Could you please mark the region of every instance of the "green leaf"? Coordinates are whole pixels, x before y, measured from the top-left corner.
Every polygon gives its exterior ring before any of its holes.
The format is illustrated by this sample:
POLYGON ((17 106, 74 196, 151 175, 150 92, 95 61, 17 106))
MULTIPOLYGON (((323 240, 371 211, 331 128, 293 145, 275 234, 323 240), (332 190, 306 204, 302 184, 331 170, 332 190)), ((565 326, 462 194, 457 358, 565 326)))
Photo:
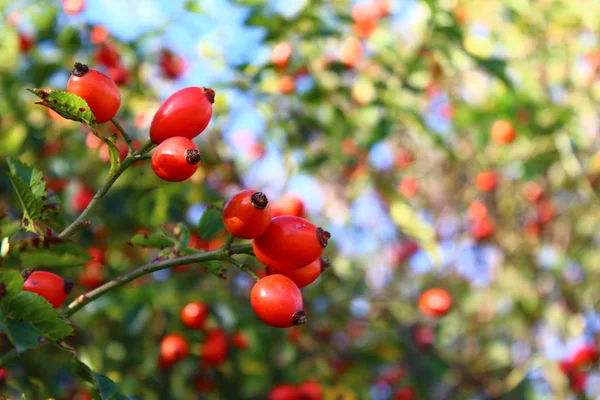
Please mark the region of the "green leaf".
POLYGON ((209 208, 203 213, 199 223, 198 232, 199 236, 204 239, 213 237, 224 229, 224 226, 222 218, 222 210, 215 208, 209 208))
POLYGON ((3 294, 0 298, 0 302, 10 301, 12 298, 22 291, 22 287, 24 282, 23 278, 19 272, 15 270, 0 269, 0 283, 4 285, 3 294))
POLYGON ((211 273, 221 279, 226 279, 226 269, 223 267, 221 262, 216 260, 214 261, 206 261, 199 264, 200 266, 204 267, 210 271, 211 273))
POLYGON ((35 229, 35 221, 41 219, 43 202, 40 198, 36 198, 31 187, 18 176, 9 173, 9 178, 18 196, 24 211, 23 221, 23 225, 26 230, 33 232, 37 232, 35 229))
POLYGON ((83 123, 91 127, 96 126, 96 119, 86 101, 77 95, 63 91, 51 89, 40 89, 34 88, 27 90, 39 97, 42 100, 36 103, 52 109, 65 118, 83 123))
POLYGON ((95 383, 95 385, 99 392, 100 396, 102 400, 109 400, 117 394, 117 386, 112 380, 105 376, 94 372, 93 376, 95 383))
POLYGON ((2 266, 35 269, 43 266, 45 268, 56 268, 82 266, 87 262, 91 261, 92 257, 85 251, 73 242, 69 242, 54 238, 48 238, 43 240, 38 238, 24 240, 13 244, 12 249, 2 262, 2 266))
POLYGON ((390 207, 390 217, 402 232, 416 240, 419 244, 432 258, 434 263, 438 263, 440 260, 436 238, 435 230, 418 216, 419 215, 408 205, 401 201, 395 201, 390 207))
POLYGON ((205 13, 204 12, 200 3, 200 1, 194 0, 187 0, 184 4, 184 10, 199 14, 205 13))
POLYGON ((99 137, 101 137, 108 147, 109 151, 110 163, 110 175, 113 176, 119 171, 121 162, 120 159, 120 153, 118 149, 115 144, 117 137, 116 135, 111 136, 110 138, 106 138, 100 135, 99 137))
POLYGON ((37 329, 50 339, 58 341, 72 334, 73 330, 65 319, 60 318, 58 311, 44 298, 35 293, 26 291, 21 291, 11 298, 7 299, 3 299, 0 303, 0 309, 7 318, 19 319, 30 322, 37 329))
POLYGON ((130 240, 130 244, 139 247, 156 248, 160 249, 172 247, 174 245, 174 241, 160 234, 135 234, 130 240))
POLYGON ((20 320, 10 319, 6 319, 2 313, 0 313, 0 326, 16 349, 18 353, 20 353, 40 346, 44 341, 44 335, 29 322, 20 320))
POLYGON ((7 163, 9 167, 11 174, 19 177, 32 188, 32 191, 36 197, 42 197, 45 193, 45 185, 42 172, 25 164, 19 160, 11 157, 7 157, 7 163))
POLYGON ((42 222, 54 230, 61 230, 64 226, 64 221, 61 220, 59 209, 58 199, 54 196, 48 197, 42 171, 28 166, 17 159, 7 157, 7 161, 10 170, 9 177, 24 209, 23 226, 27 231, 38 233, 44 232, 37 225, 42 222))
POLYGON ((2 223, 0 223, 0 238, 7 238, 17 232, 18 232, 21 227, 21 222, 17 220, 8 222, 2 223))
POLYGON ((483 58, 470 54, 471 58, 473 58, 480 67, 490 74, 501 80, 509 89, 513 90, 514 86, 512 81, 506 72, 506 67, 507 63, 505 60, 490 58, 483 58))

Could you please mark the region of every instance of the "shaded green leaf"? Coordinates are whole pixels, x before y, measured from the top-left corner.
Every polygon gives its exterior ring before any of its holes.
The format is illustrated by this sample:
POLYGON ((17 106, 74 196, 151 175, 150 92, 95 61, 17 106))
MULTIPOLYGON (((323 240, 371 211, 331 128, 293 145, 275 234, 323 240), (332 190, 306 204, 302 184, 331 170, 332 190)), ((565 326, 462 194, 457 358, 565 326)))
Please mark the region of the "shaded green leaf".
POLYGON ((136 234, 131 238, 130 243, 131 244, 138 247, 157 248, 159 249, 171 247, 174 245, 174 241, 160 234, 136 234))
POLYGON ((8 267, 18 267, 23 268, 36 269, 42 266, 45 268, 56 268, 80 266, 93 259, 90 255, 75 243, 62 241, 56 238, 41 240, 43 239, 35 238, 21 241, 13 244, 12 249, 1 264, 8 267))
POLYGON ((222 218, 222 210, 215 208, 209 208, 203 213, 199 223, 198 232, 199 236, 204 239, 213 237, 224 229, 224 226, 222 218))
POLYGON ((86 101, 80 97, 71 93, 64 91, 49 89, 40 89, 35 88, 27 90, 39 97, 42 100, 36 103, 52 109, 65 118, 83 123, 91 127, 95 126, 96 123, 96 119, 86 101))
POLYGON ((94 372, 93 376, 96 388, 98 389, 100 396, 102 400, 108 400, 117 394, 117 386, 112 380, 105 376, 94 372))
POLYGON ((0 269, 0 283, 4 285, 2 290, 4 294, 0 298, 0 304, 7 301, 11 299, 20 292, 21 292, 24 280, 19 271, 15 270, 4 269, 0 269))
POLYGON ((10 299, 4 299, 0 304, 0 309, 7 318, 21 319, 29 322, 47 337, 53 340, 60 340, 72 334, 73 330, 65 319, 60 318, 58 311, 44 298, 35 293, 26 291, 22 291, 10 299))
POLYGON ((18 353, 20 353, 40 346, 44 341, 44 335, 33 325, 27 321, 11 319, 6 319, 2 313, 0 313, 0 326, 16 349, 18 353))
POLYGON ((43 201, 35 196, 31 187, 18 176, 9 173, 9 178, 18 196, 24 211, 23 222, 24 228, 29 231, 36 232, 34 222, 40 219, 42 215, 42 211, 43 201))
POLYGON ((19 221, 11 221, 9 222, 1 223, 0 226, 0 238, 8 237, 19 231, 21 227, 21 222, 19 221))

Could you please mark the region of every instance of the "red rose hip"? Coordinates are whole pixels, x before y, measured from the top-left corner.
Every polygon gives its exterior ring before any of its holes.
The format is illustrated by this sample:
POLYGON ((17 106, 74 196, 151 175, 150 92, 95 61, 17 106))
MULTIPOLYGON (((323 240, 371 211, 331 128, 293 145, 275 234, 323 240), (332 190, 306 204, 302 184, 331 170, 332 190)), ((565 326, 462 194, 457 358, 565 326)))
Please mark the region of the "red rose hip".
POLYGON ((306 323, 307 322, 305 314, 303 310, 303 302, 300 290, 294 282, 289 278, 283 275, 276 274, 268 276, 259 280, 253 287, 251 293, 251 305, 254 311, 261 320, 271 326, 281 328, 286 328, 306 323))
POLYGON ((45 271, 33 271, 25 281, 23 285, 23 290, 35 293, 45 298, 55 308, 60 307, 65 301, 73 286, 73 282, 69 280, 65 280, 61 277, 53 273, 45 271))
POLYGON ((180 182, 185 180, 192 176, 198 168, 198 164, 201 159, 197 146, 189 139, 184 137, 172 137, 159 144, 152 155, 151 162, 152 167, 156 175, 163 180, 170 182, 180 182))
POLYGON ((330 233, 300 217, 288 216, 281 216, 272 219, 270 225, 264 233, 253 240, 253 250, 258 260, 274 271, 287 272, 307 265, 320 257, 330 238, 330 233))
POLYGON ((271 207, 265 194, 252 189, 248 189, 240 192, 229 199, 225 205, 223 211, 223 219, 226 230, 232 235, 239 238, 248 239, 256 238, 265 232, 269 226, 271 219, 271 207))
POLYGON ((180 136, 192 139, 202 133, 208 125, 212 115, 212 105, 214 101, 215 94, 212 89, 203 87, 187 87, 176 92, 166 99, 156 113, 151 123, 150 132, 150 138, 154 143, 159 144, 169 138, 176 136, 180 136))
POLYGON ((120 92, 114 81, 106 75, 81 63, 76 62, 72 74, 67 84, 67 92, 74 94, 84 99, 89 106, 96 119, 96 123, 100 123, 107 122, 115 116, 120 106, 121 100, 120 92))

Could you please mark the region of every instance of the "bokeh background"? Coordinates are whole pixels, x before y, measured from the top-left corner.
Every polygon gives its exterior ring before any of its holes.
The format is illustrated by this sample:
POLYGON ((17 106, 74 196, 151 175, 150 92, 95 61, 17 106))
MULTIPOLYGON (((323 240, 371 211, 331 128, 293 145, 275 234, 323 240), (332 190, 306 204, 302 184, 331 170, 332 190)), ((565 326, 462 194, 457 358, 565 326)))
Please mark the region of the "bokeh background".
MULTIPOLYGON (((196 266, 181 272, 163 271, 93 302, 72 319, 77 333, 68 341, 80 358, 118 383, 119 392, 136 399, 264 399, 277 384, 315 380, 322 385, 325 399, 534 399, 599 398, 600 389, 596 347, 600 325, 599 261, 600 93, 600 2, 589 0, 363 0, 353 1, 287 0, 79 0, 57 1, 0 0, 0 155, 12 155, 44 171, 49 187, 61 198, 65 221, 71 221, 108 172, 107 152, 90 141, 87 130, 36 105, 28 87, 65 88, 75 60, 104 71, 120 85, 123 101, 117 118, 139 143, 147 141, 150 123, 162 100, 183 86, 210 86, 217 92, 213 118, 207 130, 196 139, 204 160, 197 173, 183 184, 161 182, 146 164, 127 171, 91 216, 92 227, 76 236, 84 248, 104 248, 106 260, 92 271, 83 266, 62 271, 77 282, 73 296, 152 259, 155 253, 127 244, 136 231, 182 221, 193 232, 204 212, 244 188, 263 190, 271 200, 294 196, 303 202, 306 217, 333 234, 325 253, 333 266, 303 292, 310 323, 297 329, 279 330, 260 323, 247 301, 252 279, 230 268, 224 281, 196 266), (230 346, 227 360, 216 367, 203 365, 197 355, 205 333, 185 330, 178 318, 183 303, 202 299, 211 309, 210 323, 230 333, 242 332, 249 342, 245 350, 230 346), (157 367, 160 339, 168 332, 183 332, 192 344, 192 355, 169 370, 157 367), (423 314, 418 307, 419 294, 435 286, 452 294, 452 309, 439 319, 423 314), (491 134, 496 121, 508 121, 517 135, 512 141, 491 134)), ((92 388, 78 379, 65 353, 47 346, 28 353, 3 372, 1 393, 14 397, 83 399, 92 388)), ((17 220, 22 212, 8 180, 0 175, 0 211, 17 220)), ((263 266, 248 260, 258 272, 263 266)))

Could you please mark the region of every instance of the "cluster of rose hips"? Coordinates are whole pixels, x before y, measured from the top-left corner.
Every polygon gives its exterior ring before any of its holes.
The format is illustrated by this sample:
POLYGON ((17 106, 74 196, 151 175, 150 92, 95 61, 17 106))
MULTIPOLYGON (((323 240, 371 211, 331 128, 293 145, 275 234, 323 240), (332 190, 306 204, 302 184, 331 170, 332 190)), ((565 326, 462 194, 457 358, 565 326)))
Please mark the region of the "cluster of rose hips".
POLYGON ((331 236, 328 232, 299 216, 291 215, 272 216, 272 207, 264 193, 251 189, 240 191, 226 202, 223 211, 224 228, 234 237, 244 239, 252 239, 252 245, 255 257, 267 267, 267 275, 256 283, 251 292, 251 305, 258 317, 271 326, 285 328, 306 323, 306 318, 301 293, 299 289, 312 283, 328 265, 327 261, 320 257, 331 236))
MULTIPOLYGON (((192 330, 200 330, 204 332, 205 338, 198 351, 203 366, 208 367, 213 367, 221 364, 226 361, 229 353, 230 344, 241 350, 245 350, 249 345, 248 338, 241 332, 235 332, 229 335, 221 328, 214 327, 206 328, 206 321, 209 315, 209 309, 206 304, 198 300, 186 303, 182 308, 180 312, 180 318, 185 327, 192 330)), ((163 337, 160 346, 160 357, 158 363, 161 368, 168 368, 187 357, 190 353, 190 345, 187 339, 183 334, 177 333, 171 333, 163 337)))
MULTIPOLYGON (((212 89, 202 87, 187 87, 176 92, 166 99, 155 114, 150 127, 150 138, 157 146, 152 155, 152 167, 156 175, 163 180, 171 182, 180 182, 186 180, 196 172, 201 157, 197 147, 191 140, 201 134, 206 128, 212 116, 212 105, 214 101, 215 94, 212 89)), ((95 117, 95 123, 103 123, 112 119, 116 114, 120 106, 121 100, 120 92, 115 82, 111 78, 99 71, 77 62, 67 85, 67 91, 80 97, 86 101, 95 117)))

